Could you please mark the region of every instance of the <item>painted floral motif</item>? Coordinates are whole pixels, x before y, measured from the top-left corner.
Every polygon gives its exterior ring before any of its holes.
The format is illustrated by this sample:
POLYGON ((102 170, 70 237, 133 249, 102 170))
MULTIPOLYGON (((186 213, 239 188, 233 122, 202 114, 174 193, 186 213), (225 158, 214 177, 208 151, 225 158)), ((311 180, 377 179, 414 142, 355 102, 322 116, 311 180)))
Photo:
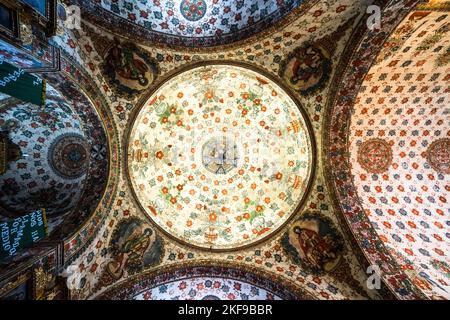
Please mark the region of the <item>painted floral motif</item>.
POLYGON ((140 293, 133 298, 135 300, 281 300, 281 298, 266 290, 240 280, 236 280, 223 278, 208 277, 190 278, 164 284, 158 286, 140 293))
POLYGON ((88 167, 89 161, 89 146, 85 138, 78 134, 63 134, 55 139, 50 146, 48 160, 50 165, 55 171, 57 173, 65 178, 69 178, 70 179, 79 177, 85 173, 88 167))
MULTIPOLYGON (((214 1, 196 0, 184 0, 180 1, 170 0, 161 1, 145 0, 116 1, 110 0, 95 1, 104 9, 110 11, 131 23, 136 24, 157 35, 157 39, 166 36, 174 38, 177 43, 189 43, 189 38, 206 39, 195 43, 202 46, 223 44, 222 36, 227 36, 227 42, 250 36, 249 35, 262 30, 268 25, 275 23, 285 16, 293 9, 303 4, 306 0, 279 0, 261 1, 229 0, 214 1)), ((106 16, 99 8, 94 8, 96 13, 106 16)))
POLYGON ((317 274, 334 270, 338 265, 342 259, 343 243, 343 239, 330 220, 318 213, 306 213, 292 224, 289 229, 282 238, 281 243, 287 255, 296 263, 302 265, 305 269, 317 274))
MULTIPOLYGON (((445 83, 449 81, 448 71, 445 66, 435 66, 436 58, 445 51, 449 37, 427 38, 434 33, 438 35, 449 16, 442 12, 433 11, 425 13, 413 11, 398 27, 393 37, 397 39, 405 38, 407 42, 400 42, 388 55, 383 51, 384 58, 372 65, 361 85, 358 95, 354 98, 347 93, 348 88, 339 89, 346 95, 341 104, 347 106, 349 101, 356 101, 351 118, 350 134, 348 140, 351 168, 349 175, 354 181, 354 189, 347 186, 343 189, 348 197, 356 196, 358 200, 342 199, 345 204, 361 203, 361 207, 351 209, 352 213, 361 212, 367 216, 368 222, 363 222, 352 215, 351 220, 362 226, 372 225, 378 238, 391 252, 391 260, 400 263, 398 257, 404 255, 410 263, 402 264, 401 271, 412 275, 410 281, 429 297, 436 295, 449 297, 450 283, 444 274, 431 266, 432 261, 438 260, 448 262, 448 253, 450 245, 448 202, 450 198, 447 173, 449 166, 449 121, 448 111, 449 97, 445 83), (391 163, 387 171, 380 170, 388 164, 391 163), (374 138, 386 141, 378 144, 374 138), (369 149, 367 141, 374 141, 369 149), (367 170, 375 165, 377 170, 367 170), (412 50, 419 46, 421 50, 412 50)), ((361 240, 361 247, 369 246, 373 238, 367 239, 368 231, 365 226, 364 236, 361 240)), ((351 65, 365 67, 361 57, 356 61, 351 61, 351 65)), ((409 288, 403 284, 400 293, 406 295, 409 288)), ((349 79, 342 82, 355 85, 356 81, 349 79)), ((346 118, 341 115, 339 123, 346 123, 346 118)), ((351 70, 352 75, 361 71, 351 70)), ((335 129, 341 133, 345 130, 335 129)))
POLYGON ((158 74, 157 62, 153 59, 144 51, 140 49, 133 44, 129 43, 122 44, 117 41, 106 54, 102 67, 104 74, 110 84, 119 96, 131 97, 147 89, 154 81, 158 74))
POLYGON ((306 122, 295 103, 276 85, 266 78, 252 71, 240 67, 224 66, 211 66, 193 69, 173 78, 164 84, 149 100, 139 114, 131 132, 128 161, 130 177, 138 200, 150 217, 165 231, 180 240, 203 248, 230 249, 246 245, 264 238, 276 230, 287 221, 304 197, 309 182, 312 159, 312 148, 306 122), (209 144, 213 141, 231 141, 232 147, 215 148, 216 144, 209 144), (205 158, 205 145, 209 149, 205 158))
POLYGON ((180 6, 181 13, 184 18, 190 21, 197 21, 202 19, 205 15, 207 10, 207 6, 205 1, 203 0, 182 0, 180 6))
POLYGON ((279 282, 277 277, 269 273, 262 272, 250 266, 244 269, 224 263, 219 266, 215 264, 198 266, 188 265, 181 263, 168 268, 163 266, 157 270, 148 271, 135 276, 105 290, 95 297, 100 299, 117 300, 130 300, 134 299, 141 300, 286 300, 311 299, 310 295, 301 290, 297 290, 290 284, 284 284, 279 282))
POLYGON ((323 87, 331 74, 331 61, 329 53, 324 49, 322 47, 308 44, 294 50, 286 59, 282 64, 280 70, 280 75, 293 89, 302 94, 310 94, 315 92, 323 87))
POLYGON ((382 173, 387 171, 392 162, 392 149, 390 145, 387 141, 381 139, 375 138, 363 142, 359 147, 358 152, 358 156, 357 160, 361 167, 365 169, 368 173, 382 173))
POLYGON ((225 136, 222 136, 221 139, 216 138, 212 138, 205 142, 202 148, 202 162, 204 167, 209 171, 215 174, 225 174, 237 167, 239 159, 239 155, 236 143, 225 136))
POLYGON ((106 267, 107 272, 113 279, 120 279, 126 271, 131 274, 141 271, 145 268, 160 263, 164 250, 162 239, 149 227, 144 224, 139 218, 131 218, 129 219, 120 221, 115 229, 111 239, 112 254, 113 260, 108 263, 106 267))
POLYGON ((415 29, 415 25, 420 21, 427 17, 430 13, 430 11, 414 11, 401 26, 394 31, 384 44, 383 47, 378 56, 377 61, 379 63, 387 59, 397 52, 402 49, 403 45, 408 41, 414 33, 415 29))
POLYGON ((427 161, 433 169, 440 173, 446 174, 450 174, 450 139, 444 138, 433 142, 426 151, 426 155, 427 161))

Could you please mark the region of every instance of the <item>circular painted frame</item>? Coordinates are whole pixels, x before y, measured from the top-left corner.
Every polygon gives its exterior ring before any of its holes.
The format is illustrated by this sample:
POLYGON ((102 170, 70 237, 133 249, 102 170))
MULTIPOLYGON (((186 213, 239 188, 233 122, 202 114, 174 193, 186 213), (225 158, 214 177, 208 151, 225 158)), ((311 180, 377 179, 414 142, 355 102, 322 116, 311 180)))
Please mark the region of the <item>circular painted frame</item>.
POLYGON ((311 191, 316 176, 317 148, 314 131, 309 116, 292 90, 280 79, 257 66, 248 63, 232 61, 212 60, 206 60, 187 65, 179 68, 158 79, 157 82, 148 93, 141 98, 132 112, 129 122, 125 131, 123 143, 125 152, 124 160, 125 176, 132 194, 135 202, 143 213, 153 226, 168 238, 186 247, 208 252, 233 252, 250 248, 265 242, 271 238, 276 237, 293 219, 302 210, 311 191), (280 88, 295 105, 300 113, 304 122, 310 145, 310 165, 309 174, 307 178, 305 190, 297 204, 296 208, 289 213, 289 217, 279 226, 270 233, 250 243, 230 248, 209 248, 189 243, 171 234, 165 230, 155 221, 148 215, 141 203, 133 185, 132 178, 130 173, 129 152, 129 142, 138 116, 146 104, 153 95, 171 79, 181 74, 200 67, 215 66, 234 66, 250 70, 267 78, 280 88))

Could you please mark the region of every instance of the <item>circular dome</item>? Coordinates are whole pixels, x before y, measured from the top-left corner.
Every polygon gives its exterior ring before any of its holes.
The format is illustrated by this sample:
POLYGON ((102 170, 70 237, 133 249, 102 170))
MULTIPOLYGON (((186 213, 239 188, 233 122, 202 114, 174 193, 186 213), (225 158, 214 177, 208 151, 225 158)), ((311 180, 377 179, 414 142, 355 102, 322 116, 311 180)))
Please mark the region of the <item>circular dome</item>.
POLYGON ((227 250, 240 248, 263 240, 281 228, 299 208, 306 196, 313 174, 314 146, 312 132, 304 113, 289 94, 267 77, 243 67, 228 65, 209 65, 201 67, 196 67, 174 76, 159 87, 139 111, 131 130, 128 149, 128 173, 135 196, 145 212, 165 233, 184 243, 208 250, 227 250))
POLYGON ((83 129, 83 122, 71 107, 69 101, 48 84, 46 105, 40 109, 29 103, 23 103, 15 99, 6 97, 0 101, 3 108, 0 114, 0 130, 6 133, 11 144, 17 146, 20 150, 20 155, 13 161, 9 161, 7 171, 0 177, 0 208, 3 213, 12 217, 44 207, 50 218, 66 213, 75 207, 82 195, 90 163, 89 154, 90 147, 88 138, 83 129), (74 158, 78 152, 80 158, 74 158))

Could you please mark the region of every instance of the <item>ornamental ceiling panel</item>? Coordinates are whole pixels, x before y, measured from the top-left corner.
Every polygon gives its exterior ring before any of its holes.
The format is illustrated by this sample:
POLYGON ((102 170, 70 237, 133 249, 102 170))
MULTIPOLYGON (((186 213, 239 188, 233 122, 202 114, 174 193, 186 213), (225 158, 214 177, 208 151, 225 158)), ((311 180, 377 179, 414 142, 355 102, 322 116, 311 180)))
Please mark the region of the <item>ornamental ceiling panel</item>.
POLYGON ((213 263, 207 263, 194 267, 183 265, 176 268, 161 268, 159 272, 149 272, 132 278, 122 283, 116 285, 96 297, 100 299, 161 300, 285 300, 312 299, 307 294, 296 289, 290 285, 284 285, 277 282, 275 278, 271 277, 266 273, 250 268, 244 271, 229 264, 217 265, 213 263))
POLYGON ((164 284, 158 286, 139 293, 132 298, 135 300, 281 300, 280 297, 266 290, 242 281, 224 278, 204 277, 195 277, 176 281, 164 284))
POLYGON ((284 225, 297 210, 305 198, 311 182, 315 147, 309 123, 292 98, 270 79, 249 69, 228 65, 209 65, 188 70, 168 80, 151 96, 137 116, 130 134, 128 149, 128 168, 132 185, 137 198, 149 217, 167 233, 186 243, 206 249, 234 249, 248 245, 265 238, 284 225))

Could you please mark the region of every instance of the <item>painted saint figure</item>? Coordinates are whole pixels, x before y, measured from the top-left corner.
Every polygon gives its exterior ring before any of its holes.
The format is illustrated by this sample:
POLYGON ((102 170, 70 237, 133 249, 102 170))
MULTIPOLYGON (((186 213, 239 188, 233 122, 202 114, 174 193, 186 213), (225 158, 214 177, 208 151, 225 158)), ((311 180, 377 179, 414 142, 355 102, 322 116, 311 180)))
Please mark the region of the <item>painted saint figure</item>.
POLYGON ((126 79, 133 80, 137 80, 141 86, 145 86, 150 82, 146 77, 146 73, 150 70, 143 60, 135 58, 134 53, 129 47, 117 45, 111 51, 109 56, 111 64, 115 66, 117 73, 122 77, 126 79))
POLYGON ((320 46, 312 45, 305 45, 294 50, 282 64, 280 71, 280 75, 284 78, 293 89, 303 94, 310 94, 323 87, 323 86, 328 79, 331 71, 331 61, 328 52, 320 46))
POLYGON ((331 262, 337 258, 336 254, 333 250, 333 246, 329 237, 322 237, 316 232, 312 230, 304 229, 297 226, 294 228, 294 232, 298 237, 298 242, 308 261, 313 265, 322 266, 326 263, 331 262))
POLYGON ((156 60, 151 57, 147 52, 132 43, 121 43, 117 38, 108 48, 104 55, 104 62, 100 65, 106 79, 115 93, 120 96, 131 98, 148 88, 154 81, 159 71, 156 60))
POLYGON ((122 245, 118 249, 118 253, 115 258, 116 259, 108 264, 107 268, 111 275, 112 275, 116 278, 120 278, 122 276, 124 268, 135 268, 140 266, 145 253, 149 247, 151 243, 151 238, 153 231, 149 228, 144 229, 143 231, 141 226, 137 226, 132 232, 124 241, 122 245))
POLYGON ((337 268, 341 261, 344 246, 342 238, 330 219, 320 214, 321 213, 306 213, 301 217, 295 221, 289 230, 282 238, 281 242, 284 252, 291 258, 294 263, 297 263, 307 270, 315 274, 319 274, 332 271, 337 268))

